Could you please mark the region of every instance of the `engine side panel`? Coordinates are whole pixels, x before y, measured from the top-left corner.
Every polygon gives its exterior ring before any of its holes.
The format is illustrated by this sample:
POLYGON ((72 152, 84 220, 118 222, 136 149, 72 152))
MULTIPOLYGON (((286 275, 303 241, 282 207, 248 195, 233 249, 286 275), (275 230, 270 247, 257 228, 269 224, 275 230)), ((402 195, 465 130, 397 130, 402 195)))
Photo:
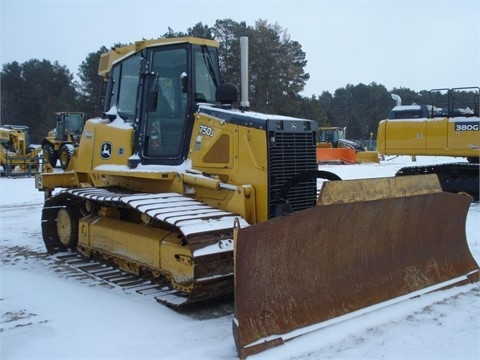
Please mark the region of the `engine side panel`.
POLYGON ((480 132, 479 128, 480 120, 478 117, 456 117, 448 118, 444 117, 442 118, 398 119, 392 119, 382 120, 379 124, 377 142, 377 149, 380 154, 385 155, 411 155, 467 157, 478 157, 480 153, 480 132))

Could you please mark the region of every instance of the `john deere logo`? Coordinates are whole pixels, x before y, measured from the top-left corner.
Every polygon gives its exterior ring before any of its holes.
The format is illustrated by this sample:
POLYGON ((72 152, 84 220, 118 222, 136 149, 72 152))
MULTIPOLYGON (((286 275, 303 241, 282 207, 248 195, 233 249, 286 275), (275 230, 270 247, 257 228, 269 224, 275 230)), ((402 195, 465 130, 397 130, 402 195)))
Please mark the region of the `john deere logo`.
POLYGON ((112 144, 109 142, 103 142, 101 145, 101 158, 105 160, 109 159, 111 156, 112 144))

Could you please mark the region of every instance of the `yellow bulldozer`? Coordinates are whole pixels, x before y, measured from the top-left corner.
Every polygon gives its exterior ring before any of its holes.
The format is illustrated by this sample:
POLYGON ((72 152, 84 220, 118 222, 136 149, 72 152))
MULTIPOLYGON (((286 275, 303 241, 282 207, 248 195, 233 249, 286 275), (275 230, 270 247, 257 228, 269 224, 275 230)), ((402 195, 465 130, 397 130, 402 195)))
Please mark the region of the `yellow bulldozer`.
MULTIPOLYGON (((41 220, 43 239, 48 253, 75 251, 86 257, 109 262, 130 273, 158 282, 168 288, 157 300, 177 310, 234 294, 235 310, 232 332, 241 358, 284 342, 283 334, 378 303, 414 292, 430 291, 435 287, 478 281, 478 266, 470 253, 465 236, 465 221, 471 197, 443 192, 435 176, 397 177, 381 179, 340 181, 338 176, 318 169, 316 157, 316 121, 249 111, 247 56, 242 56, 242 81, 240 102, 238 87, 221 82, 217 41, 187 37, 139 41, 101 55, 99 71, 109 82, 104 117, 87 120, 79 145, 65 171, 37 174, 36 188, 47 193, 41 220), (318 195, 318 178, 329 179, 324 182, 318 195)), ((248 53, 248 39, 241 38, 242 55, 248 53)))
POLYGON ((431 105, 414 104, 408 105, 402 105, 400 96, 392 93, 392 98, 396 100, 397 104, 391 111, 387 119, 380 121, 377 136, 377 150, 382 155, 439 156, 446 156, 454 158, 466 158, 468 162, 455 162, 438 165, 404 167, 397 172, 398 176, 425 174, 434 174, 438 176, 443 189, 452 192, 466 192, 473 196, 475 200, 479 201, 480 145, 479 87, 464 87, 448 89, 434 89, 430 91, 431 105), (446 101, 439 104, 434 104, 435 94, 446 94, 446 101))
POLYGON ((56 126, 42 141, 43 157, 43 164, 46 169, 56 167, 57 161, 60 160, 60 165, 63 170, 67 168, 71 158, 80 140, 84 125, 88 117, 87 113, 77 112, 57 112, 52 115, 54 115, 56 126))
POLYGON ((24 125, 0 125, 0 157, 1 173, 7 176, 20 175, 34 175, 39 169, 39 155, 41 151, 41 147, 30 144, 30 141, 28 127, 24 125))

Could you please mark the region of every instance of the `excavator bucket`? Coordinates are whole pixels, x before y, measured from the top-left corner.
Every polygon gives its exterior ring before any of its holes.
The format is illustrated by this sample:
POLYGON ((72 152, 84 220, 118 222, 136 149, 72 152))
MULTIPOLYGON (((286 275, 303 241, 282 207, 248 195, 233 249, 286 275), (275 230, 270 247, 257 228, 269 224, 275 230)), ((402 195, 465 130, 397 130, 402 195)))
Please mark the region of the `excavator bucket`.
POLYGON ((324 182, 317 206, 249 227, 235 229, 235 316, 233 322, 233 334, 240 357, 243 358, 281 344, 290 339, 340 320, 389 304, 438 289, 479 280, 479 268, 471 254, 466 240, 465 227, 466 217, 471 200, 469 196, 442 192, 436 176, 427 175, 414 177, 324 182))
POLYGON ((355 150, 348 148, 327 148, 317 147, 316 151, 317 159, 317 163, 322 164, 329 164, 333 163, 346 164, 356 164, 356 154, 355 150))

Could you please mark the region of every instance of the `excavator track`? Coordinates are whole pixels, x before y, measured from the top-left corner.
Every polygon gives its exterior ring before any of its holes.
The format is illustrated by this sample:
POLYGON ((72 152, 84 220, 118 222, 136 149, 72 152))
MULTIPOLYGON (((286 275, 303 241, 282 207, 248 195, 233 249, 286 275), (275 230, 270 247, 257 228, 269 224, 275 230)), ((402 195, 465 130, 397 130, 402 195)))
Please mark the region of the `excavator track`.
MULTIPOLYGON (((247 222, 239 216, 212 207, 197 200, 175 193, 134 193, 117 190, 93 188, 67 189, 46 201, 42 214, 42 233, 46 248, 50 254, 68 251, 78 252, 86 259, 94 262, 87 267, 96 270, 101 270, 98 266, 102 263, 118 268, 128 274, 128 276, 113 272, 111 276, 119 276, 119 280, 141 284, 143 280, 158 293, 154 299, 178 310, 192 304, 232 295, 233 289, 233 249, 232 230, 234 219, 239 219, 244 226, 248 226, 247 222), (128 246, 138 246, 145 253, 145 257, 133 258, 128 255, 128 246), (116 241, 98 241, 93 237, 108 230, 116 241), (122 243, 123 236, 128 240, 122 243), (100 233, 95 231, 100 227, 100 233)), ((74 267, 75 262, 69 264, 74 267)))
POLYGON ((433 174, 437 174, 443 191, 455 193, 467 193, 474 197, 474 201, 479 202, 479 179, 480 165, 477 163, 449 163, 445 164, 422 166, 415 166, 403 167, 396 172, 395 176, 433 174))

